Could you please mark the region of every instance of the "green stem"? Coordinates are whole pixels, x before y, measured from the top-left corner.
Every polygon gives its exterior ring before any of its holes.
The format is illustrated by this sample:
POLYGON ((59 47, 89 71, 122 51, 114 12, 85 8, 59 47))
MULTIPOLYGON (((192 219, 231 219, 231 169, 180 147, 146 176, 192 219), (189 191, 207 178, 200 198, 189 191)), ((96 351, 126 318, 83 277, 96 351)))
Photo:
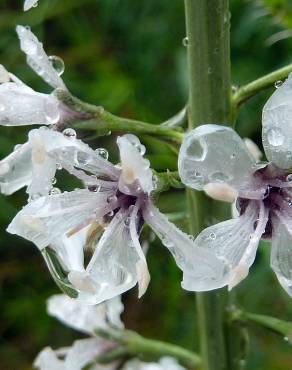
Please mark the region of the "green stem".
POLYGON ((67 91, 60 89, 56 89, 54 92, 55 96, 65 105, 71 110, 77 113, 80 117, 81 122, 74 125, 74 127, 86 130, 94 130, 98 136, 106 135, 110 132, 116 132, 131 133, 139 135, 146 134, 160 137, 164 139, 173 141, 180 144, 183 138, 183 133, 175 129, 173 129, 163 125, 156 125, 136 120, 118 117, 106 111, 101 107, 86 103, 73 96, 67 91))
POLYGON ((191 369, 197 368, 201 363, 200 357, 195 353, 180 347, 176 345, 156 340, 145 338, 132 331, 126 330, 120 331, 122 330, 108 329, 106 330, 102 329, 98 329, 96 334, 106 339, 121 344, 121 349, 114 349, 98 360, 104 362, 119 358, 123 356, 137 357, 145 361, 155 361, 164 356, 170 356, 175 358, 183 365, 191 369))
POLYGON ((261 77, 244 86, 240 87, 233 95, 232 100, 233 106, 234 104, 235 109, 237 108, 246 101, 251 98, 255 95, 264 90, 274 85, 276 81, 284 79, 292 72, 292 63, 286 66, 275 71, 271 73, 261 77))
MULTIPOLYGON (((230 73, 230 23, 229 4, 228 0, 216 0, 212 1, 200 0, 185 0, 186 22, 188 44, 187 48, 188 54, 189 77, 190 85, 189 114, 189 129, 193 129, 201 124, 214 123, 227 125, 231 123, 231 96, 230 73)), ((224 370, 237 368, 231 365, 233 361, 233 355, 228 353, 228 336, 226 332, 228 327, 225 321, 225 317, 227 302, 227 294, 225 290, 197 294, 197 305, 201 351, 204 370, 224 370)), ((195 235, 208 225, 210 215, 214 218, 219 220, 226 217, 227 213, 226 208, 205 197, 203 193, 188 190, 188 206, 190 214, 190 231, 195 235)))

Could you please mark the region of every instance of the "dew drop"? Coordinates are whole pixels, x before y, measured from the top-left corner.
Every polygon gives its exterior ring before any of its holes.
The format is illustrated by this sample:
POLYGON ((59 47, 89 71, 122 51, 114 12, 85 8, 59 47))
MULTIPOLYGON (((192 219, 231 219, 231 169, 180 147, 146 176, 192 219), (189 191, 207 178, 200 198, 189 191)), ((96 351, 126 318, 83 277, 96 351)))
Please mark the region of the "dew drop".
POLYGON ((282 80, 277 80, 279 81, 276 81, 274 85, 276 89, 277 89, 282 86, 283 82, 282 80))
POLYGON ((189 41, 188 37, 184 37, 182 41, 183 46, 187 47, 189 45, 189 41))
POLYGON ((216 238, 216 234, 214 233, 210 233, 209 237, 211 240, 215 240, 216 238))
POLYGON ((74 129, 70 128, 66 128, 63 132, 62 131, 63 135, 69 138, 75 139, 77 136, 76 131, 74 129))
POLYGON ((118 198, 117 197, 116 195, 111 195, 107 198, 107 202, 110 203, 116 202, 118 198))
POLYGON ((51 179, 52 186, 53 184, 54 186, 57 182, 57 179, 55 177, 51 179))
POLYGON ((108 160, 109 156, 109 155, 108 151, 104 148, 97 148, 95 151, 97 155, 101 157, 106 160, 108 160))
POLYGON ((99 186, 97 185, 89 185, 88 188, 89 191, 92 192, 100 192, 101 188, 100 184, 99 186))
POLYGON ((58 122, 60 118, 60 113, 58 107, 57 107, 55 102, 49 101, 45 101, 44 106, 45 117, 47 121, 47 123, 52 124, 54 124, 58 122))
POLYGON ((19 150, 22 146, 22 144, 16 144, 14 147, 14 151, 17 150, 19 150))
POLYGON ((59 188, 55 187, 54 188, 53 187, 49 193, 51 195, 61 194, 61 190, 59 188))
POLYGON ((124 223, 125 227, 129 228, 130 227, 130 223, 131 219, 130 217, 126 217, 124 221, 124 223))
POLYGON ((56 169, 58 170, 62 170, 62 165, 60 163, 56 163, 56 169))
POLYGON ((60 76, 64 73, 65 67, 64 61, 59 57, 54 55, 53 56, 49 56, 49 60, 52 66, 58 74, 60 76))
POLYGON ((279 128, 271 128, 267 133, 267 138, 269 142, 272 146, 279 146, 283 144, 284 140, 284 136, 282 132, 279 128))
POLYGON ((106 215, 110 217, 114 216, 114 211, 113 210, 111 211, 106 215))
POLYGON ((230 157, 231 159, 235 159, 236 155, 235 153, 232 153, 230 157))

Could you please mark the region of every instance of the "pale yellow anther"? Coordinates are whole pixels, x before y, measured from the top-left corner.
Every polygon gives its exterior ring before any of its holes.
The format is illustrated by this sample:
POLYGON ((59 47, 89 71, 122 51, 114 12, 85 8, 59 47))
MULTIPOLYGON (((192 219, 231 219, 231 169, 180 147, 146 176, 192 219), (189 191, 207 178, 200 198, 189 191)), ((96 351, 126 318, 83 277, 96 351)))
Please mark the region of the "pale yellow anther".
POLYGON ((232 203, 235 201, 238 196, 238 191, 227 183, 209 183, 205 185, 203 189, 208 196, 216 200, 232 203))
POLYGON ((38 165, 42 165, 45 163, 47 155, 46 152, 43 142, 40 136, 36 135, 33 139, 32 150, 32 162, 38 165))
POLYGON ((125 183, 126 184, 132 184, 136 179, 134 171, 133 172, 132 168, 126 166, 122 168, 122 176, 125 183))

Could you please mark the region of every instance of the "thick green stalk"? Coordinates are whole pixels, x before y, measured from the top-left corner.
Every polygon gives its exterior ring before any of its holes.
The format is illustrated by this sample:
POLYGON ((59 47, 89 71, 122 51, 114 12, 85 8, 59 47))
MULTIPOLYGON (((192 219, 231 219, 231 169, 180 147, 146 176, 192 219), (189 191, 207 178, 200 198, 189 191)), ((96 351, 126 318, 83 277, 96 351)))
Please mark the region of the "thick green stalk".
MULTIPOLYGON (((214 123, 227 125, 231 120, 231 95, 230 72, 230 45, 229 41, 230 25, 229 5, 228 0, 185 0, 187 40, 190 91, 189 106, 189 130, 203 124, 214 123)), ((201 350, 204 370, 223 370, 230 369, 227 345, 228 340, 225 331, 225 312, 227 301, 227 294, 225 290, 197 294, 197 304, 201 350)), ((195 235, 210 223, 219 222, 226 210, 206 197, 201 193, 188 190, 188 202, 190 214, 190 231, 195 235)))

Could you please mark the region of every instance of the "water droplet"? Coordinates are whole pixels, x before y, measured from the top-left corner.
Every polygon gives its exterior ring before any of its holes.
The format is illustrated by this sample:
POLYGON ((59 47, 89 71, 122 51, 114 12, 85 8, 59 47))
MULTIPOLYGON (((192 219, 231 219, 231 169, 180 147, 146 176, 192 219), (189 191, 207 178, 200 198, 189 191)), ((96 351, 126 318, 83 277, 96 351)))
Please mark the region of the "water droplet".
POLYGON ((76 131, 74 129, 70 128, 66 128, 63 132, 62 131, 63 135, 69 138, 75 139, 77 136, 76 131))
POLYGON ((117 197, 116 195, 111 195, 107 198, 107 202, 110 203, 116 202, 118 198, 117 197))
POLYGON ((55 177, 51 179, 52 186, 53 184, 54 186, 57 182, 57 179, 55 177))
POLYGON ((216 234, 214 233, 210 233, 209 237, 211 240, 215 240, 216 238, 216 234))
POLYGON ((32 7, 35 8, 38 6, 38 1, 36 1, 33 5, 32 7))
POLYGON ((269 142, 272 146, 279 146, 283 144, 284 140, 284 136, 281 130, 282 129, 276 128, 271 128, 267 133, 267 138, 269 142))
POLYGON ((232 153, 230 157, 231 159, 235 159, 236 158, 236 154, 234 153, 232 153))
POLYGON ((282 86, 283 82, 282 80, 277 80, 279 81, 276 81, 274 85, 276 89, 277 89, 282 86))
POLYGON ((187 148, 187 156, 198 161, 202 161, 205 159, 207 151, 206 152, 206 148, 204 144, 201 140, 195 139, 191 141, 187 148))
POLYGON ((44 105, 45 119, 46 117, 47 123, 52 124, 54 124, 58 122, 60 118, 60 113, 55 101, 47 100, 45 100, 44 105))
POLYGON ((144 145, 140 144, 141 145, 137 145, 136 147, 139 152, 142 156, 146 153, 146 147, 144 145))
POLYGON ((89 185, 88 188, 89 191, 92 192, 100 192, 101 188, 101 186, 99 185, 89 185))
POLYGON ((14 151, 17 150, 19 150, 22 146, 22 144, 16 144, 14 147, 14 151))
POLYGON ((53 187, 49 193, 50 195, 54 195, 61 194, 61 190, 59 188, 55 187, 54 188, 53 187))
POLYGON ((97 148, 95 151, 97 155, 101 157, 106 160, 108 160, 109 156, 109 155, 108 151, 104 148, 97 148))
POLYGON ((140 145, 140 141, 138 137, 132 134, 127 134, 122 137, 125 137, 133 146, 137 146, 140 145))
POLYGON ((287 183, 288 182, 292 181, 292 174, 288 174, 286 178, 287 183))
POLYGON ((54 55, 53 56, 49 56, 49 61, 50 61, 53 68, 55 69, 59 76, 60 76, 64 73, 65 67, 64 61, 59 57, 54 55))
POLYGON ((114 216, 114 211, 113 210, 111 211, 106 215, 110 217, 114 216))
POLYGON ((232 85, 231 89, 232 91, 232 93, 238 92, 236 91, 240 88, 236 85, 232 85))
POLYGON ((182 41, 183 46, 187 47, 189 45, 189 41, 188 37, 184 37, 182 41))
POLYGON ((62 165, 60 163, 56 163, 56 169, 58 170, 62 170, 62 165))
POLYGON ((215 172, 210 175, 209 176, 210 181, 213 182, 226 182, 231 180, 230 176, 222 172, 218 171, 216 172, 215 172))
POLYGON ((125 218, 124 223, 125 227, 129 228, 130 227, 130 223, 131 219, 129 216, 125 218))

